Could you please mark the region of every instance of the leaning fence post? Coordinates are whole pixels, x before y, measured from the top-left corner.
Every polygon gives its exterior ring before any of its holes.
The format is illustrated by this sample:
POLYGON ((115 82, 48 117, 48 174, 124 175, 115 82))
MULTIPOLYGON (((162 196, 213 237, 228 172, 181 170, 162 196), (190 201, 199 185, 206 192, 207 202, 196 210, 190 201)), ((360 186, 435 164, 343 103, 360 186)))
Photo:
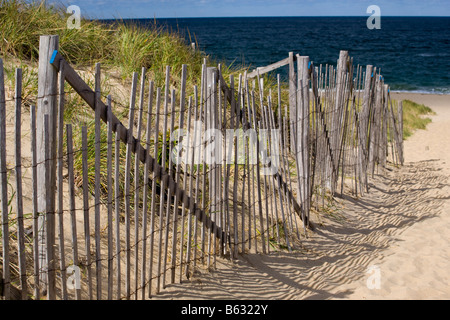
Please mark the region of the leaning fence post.
POLYGON ((294 127, 298 120, 294 118, 295 114, 295 110, 297 103, 297 79, 295 69, 295 58, 293 52, 289 52, 289 109, 290 115, 289 113, 290 124, 289 128, 290 134, 290 149, 293 154, 295 151, 295 147, 293 141, 295 141, 294 136, 295 132, 294 127))
MULTIPOLYGON (((57 96, 58 92, 57 87, 58 74, 56 70, 50 63, 50 59, 54 51, 59 49, 59 37, 55 35, 40 37, 39 54, 38 85, 37 112, 37 122, 36 143, 37 159, 38 207, 39 217, 38 222, 40 229, 39 242, 40 278, 42 282, 42 287, 44 291, 47 284, 47 275, 46 271, 48 264, 46 253, 46 245, 48 240, 52 242, 53 239, 46 239, 47 232, 44 227, 49 223, 45 221, 45 212, 55 212, 56 171, 56 159, 57 105, 57 96), (49 121, 49 159, 45 158, 44 123, 44 115, 48 113, 49 121), (45 185, 46 168, 50 171, 48 175, 48 186, 45 185), (46 165, 46 160, 48 160, 48 168, 46 165)), ((50 221, 50 225, 55 226, 54 221, 50 221)), ((49 215, 53 220, 55 215, 49 215)), ((54 235, 54 231, 50 233, 54 235)))

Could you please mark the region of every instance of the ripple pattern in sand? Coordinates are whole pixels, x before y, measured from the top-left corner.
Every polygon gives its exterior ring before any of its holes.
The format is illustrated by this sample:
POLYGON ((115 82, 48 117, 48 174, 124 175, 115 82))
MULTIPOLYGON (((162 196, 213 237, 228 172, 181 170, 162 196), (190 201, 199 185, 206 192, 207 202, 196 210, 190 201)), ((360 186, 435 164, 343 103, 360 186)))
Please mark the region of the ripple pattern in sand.
MULTIPOLYGON (((401 169, 394 168, 372 179, 370 192, 358 200, 347 196, 338 199, 341 219, 335 219, 331 217, 320 217, 323 223, 308 239, 303 241, 301 249, 293 253, 278 252, 267 255, 248 254, 233 262, 223 260, 219 261, 217 270, 210 273, 203 272, 187 283, 172 285, 157 298, 162 299, 277 299, 345 299, 351 297, 365 297, 368 290, 365 285, 368 267, 389 258, 390 250, 397 245, 402 234, 419 222, 428 220, 441 215, 444 202, 449 198, 448 178, 439 167, 438 159, 407 164, 401 169)), ((406 272, 402 279, 394 279, 396 267, 388 264, 385 270, 389 275, 387 279, 391 284, 401 286, 415 281, 415 274, 406 272)), ((387 297, 393 292, 389 286, 379 290, 380 297, 387 297)), ((414 270, 423 268, 423 261, 415 261, 414 270)), ((444 290, 440 289, 432 292, 446 294, 444 290)), ((412 289, 405 287, 414 296, 412 289)), ((400 252, 407 256, 409 252, 400 252)))

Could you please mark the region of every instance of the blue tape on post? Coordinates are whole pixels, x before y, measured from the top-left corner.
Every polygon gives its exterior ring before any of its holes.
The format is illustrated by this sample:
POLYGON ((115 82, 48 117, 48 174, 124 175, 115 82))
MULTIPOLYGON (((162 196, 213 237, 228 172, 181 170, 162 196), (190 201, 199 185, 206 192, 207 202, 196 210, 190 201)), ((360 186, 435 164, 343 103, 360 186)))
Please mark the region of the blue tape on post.
POLYGON ((310 69, 311 64, 311 60, 308 65, 308 69, 310 69))
POLYGON ((54 51, 50 60, 50 64, 53 64, 54 61, 58 52, 59 51, 55 50, 54 51))

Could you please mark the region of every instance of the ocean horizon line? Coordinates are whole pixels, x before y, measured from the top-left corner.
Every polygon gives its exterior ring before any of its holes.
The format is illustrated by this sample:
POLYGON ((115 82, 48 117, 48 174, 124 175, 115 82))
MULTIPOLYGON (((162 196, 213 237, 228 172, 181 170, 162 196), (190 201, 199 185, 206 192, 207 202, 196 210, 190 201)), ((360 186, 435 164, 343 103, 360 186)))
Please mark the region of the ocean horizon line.
MULTIPOLYGON (((124 17, 109 18, 90 18, 89 20, 107 21, 128 20, 149 20, 174 19, 234 19, 251 18, 255 19, 260 18, 262 19, 267 18, 363 18, 368 19, 369 15, 340 16, 326 16, 318 15, 316 16, 311 15, 307 16, 216 16, 194 17, 129 17, 123 18, 124 17)), ((407 15, 403 16, 393 15, 382 15, 381 18, 428 18, 450 18, 450 16, 437 16, 415 15, 407 15)))

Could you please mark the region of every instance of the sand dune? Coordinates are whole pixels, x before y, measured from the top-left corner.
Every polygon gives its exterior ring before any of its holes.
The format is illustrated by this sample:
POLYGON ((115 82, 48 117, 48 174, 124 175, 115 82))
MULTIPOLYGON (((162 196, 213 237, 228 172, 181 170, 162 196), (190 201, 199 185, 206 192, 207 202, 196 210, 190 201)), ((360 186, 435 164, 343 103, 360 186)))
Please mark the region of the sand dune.
POLYGON ((401 168, 389 168, 383 176, 376 176, 371 180, 370 193, 357 200, 346 196, 338 201, 338 212, 333 216, 320 217, 323 223, 308 239, 302 241, 302 250, 291 253, 279 252, 266 255, 248 254, 233 262, 218 259, 217 270, 210 273, 203 272, 187 282, 170 286, 159 295, 159 299, 339 299, 450 299, 450 192, 450 95, 393 94, 395 99, 410 99, 430 106, 436 113, 427 129, 417 132, 405 142, 406 165, 401 168))

